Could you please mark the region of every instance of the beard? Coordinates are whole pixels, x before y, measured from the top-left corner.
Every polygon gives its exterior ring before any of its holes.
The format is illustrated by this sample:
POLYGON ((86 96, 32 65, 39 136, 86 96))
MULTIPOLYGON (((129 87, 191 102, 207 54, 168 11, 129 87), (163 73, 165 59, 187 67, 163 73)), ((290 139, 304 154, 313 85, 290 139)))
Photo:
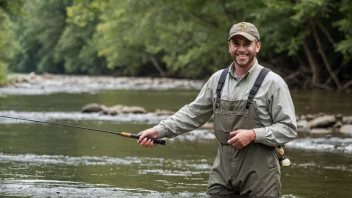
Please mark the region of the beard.
POLYGON ((232 58, 236 65, 242 68, 245 68, 251 65, 252 64, 255 57, 255 54, 249 54, 246 58, 248 59, 246 60, 241 60, 241 57, 237 56, 237 54, 231 54, 232 58))

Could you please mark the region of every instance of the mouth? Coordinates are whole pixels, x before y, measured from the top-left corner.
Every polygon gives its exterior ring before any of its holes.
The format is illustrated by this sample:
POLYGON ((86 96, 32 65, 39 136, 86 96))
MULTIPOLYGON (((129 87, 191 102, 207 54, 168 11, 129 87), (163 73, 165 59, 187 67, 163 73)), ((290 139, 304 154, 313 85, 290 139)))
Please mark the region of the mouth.
POLYGON ((243 57, 247 57, 247 55, 241 54, 236 54, 236 56, 241 57, 239 58, 243 57))

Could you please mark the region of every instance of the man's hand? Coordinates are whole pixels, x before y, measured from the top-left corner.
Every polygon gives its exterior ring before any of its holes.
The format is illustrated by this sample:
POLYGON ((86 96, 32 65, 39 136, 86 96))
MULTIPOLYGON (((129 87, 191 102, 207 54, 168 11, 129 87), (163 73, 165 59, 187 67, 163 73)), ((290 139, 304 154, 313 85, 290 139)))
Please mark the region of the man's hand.
POLYGON ((146 137, 156 138, 160 138, 159 137, 156 130, 153 128, 149 128, 151 129, 148 129, 139 133, 138 135, 140 135, 139 140, 137 141, 141 146, 148 147, 154 147, 158 144, 156 144, 150 139, 146 137))
POLYGON ((256 136, 254 130, 248 130, 241 129, 234 131, 230 132, 230 135, 233 136, 229 141, 228 139, 228 143, 237 148, 242 148, 246 146, 251 142, 254 140, 255 140, 256 136))

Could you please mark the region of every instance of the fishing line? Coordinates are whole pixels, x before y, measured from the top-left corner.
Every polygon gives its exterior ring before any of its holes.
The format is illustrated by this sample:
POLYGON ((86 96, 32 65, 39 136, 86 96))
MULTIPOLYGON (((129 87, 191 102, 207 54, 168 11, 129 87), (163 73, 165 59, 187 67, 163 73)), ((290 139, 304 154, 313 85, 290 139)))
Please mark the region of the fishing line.
MULTIPOLYGON (((27 121, 39 123, 48 124, 59 126, 61 126, 75 128, 93 131, 108 133, 125 137, 131 137, 129 138, 139 139, 140 136, 138 135, 125 132, 116 132, 107 130, 97 129, 79 126, 64 124, 52 122, 42 121, 29 119, 14 117, 8 116, 4 116, 0 115, 0 117, 18 120, 22 120, 27 121)), ((165 140, 148 137, 150 139, 156 144, 166 145, 165 144, 165 140)))

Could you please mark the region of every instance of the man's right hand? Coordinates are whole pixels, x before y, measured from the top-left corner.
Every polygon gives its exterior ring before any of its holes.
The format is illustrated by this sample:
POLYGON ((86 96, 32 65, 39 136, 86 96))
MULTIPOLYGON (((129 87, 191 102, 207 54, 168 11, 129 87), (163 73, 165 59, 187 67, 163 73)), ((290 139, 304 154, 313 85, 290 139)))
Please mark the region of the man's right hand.
POLYGON ((141 146, 148 147, 154 147, 158 144, 156 144, 150 139, 147 137, 155 138, 159 138, 157 131, 153 128, 149 128, 149 129, 143 131, 138 134, 139 135, 140 135, 138 142, 141 146))

